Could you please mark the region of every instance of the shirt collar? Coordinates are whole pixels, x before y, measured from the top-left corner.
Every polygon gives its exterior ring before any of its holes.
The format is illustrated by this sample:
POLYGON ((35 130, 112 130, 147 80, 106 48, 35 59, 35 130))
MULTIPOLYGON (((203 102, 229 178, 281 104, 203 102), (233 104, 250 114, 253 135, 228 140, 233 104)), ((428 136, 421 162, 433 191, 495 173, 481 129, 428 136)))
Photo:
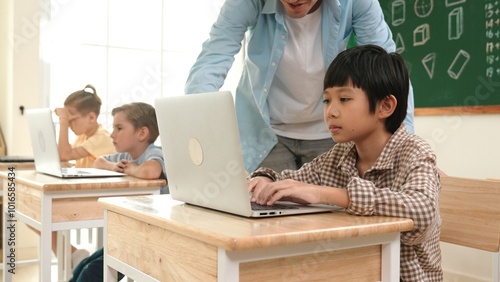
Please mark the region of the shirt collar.
POLYGON ((263 10, 262 8, 262 13, 265 14, 272 14, 277 13, 278 9, 278 5, 280 4, 279 0, 268 0, 264 5, 263 10))
POLYGON ((395 131, 395 132, 388 141, 373 167, 373 168, 378 170, 387 169, 392 169, 395 163, 395 159, 399 156, 396 155, 398 151, 397 148, 399 148, 404 141, 409 138, 409 134, 404 123, 395 131))
MULTIPOLYGON (((284 12, 280 1, 278 0, 267 0, 264 5, 262 12, 264 14, 280 14, 282 17, 284 12)), ((341 3, 337 0, 323 0, 322 6, 327 4, 330 8, 334 16, 338 21, 340 17, 341 5, 341 3)))
MULTIPOLYGON (((377 159, 377 160, 370 170, 388 170, 393 169, 397 155, 397 148, 400 147, 404 140, 408 139, 410 135, 409 134, 404 123, 403 123, 390 138, 384 148, 381 154, 377 159)), ((353 142, 348 142, 345 147, 345 150, 341 158, 337 167, 345 173, 349 175, 353 173, 357 174, 356 165, 357 152, 353 142)))

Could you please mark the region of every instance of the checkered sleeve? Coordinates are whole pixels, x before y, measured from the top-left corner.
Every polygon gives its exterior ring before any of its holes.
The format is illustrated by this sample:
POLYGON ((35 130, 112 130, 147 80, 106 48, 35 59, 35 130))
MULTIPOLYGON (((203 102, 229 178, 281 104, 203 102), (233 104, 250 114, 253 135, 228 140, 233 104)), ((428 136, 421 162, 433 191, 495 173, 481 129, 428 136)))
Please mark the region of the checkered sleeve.
POLYGON ((417 140, 418 145, 412 140, 412 146, 402 146, 392 159, 395 169, 390 173, 381 173, 382 169, 367 173, 364 178, 356 177, 352 178, 347 187, 350 199, 350 204, 347 211, 357 215, 376 215, 400 217, 413 219, 414 229, 408 232, 403 233, 401 240, 407 244, 417 244, 426 241, 435 224, 439 219, 438 197, 440 188, 439 178, 436 168, 436 158, 429 146, 417 140))

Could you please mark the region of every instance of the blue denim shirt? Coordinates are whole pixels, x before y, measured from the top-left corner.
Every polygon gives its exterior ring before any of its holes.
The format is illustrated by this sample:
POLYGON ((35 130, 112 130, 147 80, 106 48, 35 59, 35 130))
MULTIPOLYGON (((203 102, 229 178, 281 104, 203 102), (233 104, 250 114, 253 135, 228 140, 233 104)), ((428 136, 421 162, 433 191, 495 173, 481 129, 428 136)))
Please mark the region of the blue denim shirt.
MULTIPOLYGON (((223 84, 236 54, 240 51, 242 42, 246 35, 246 55, 242 74, 235 95, 235 104, 246 171, 254 171, 267 155, 277 142, 277 138, 270 125, 270 119, 267 101, 268 93, 286 44, 288 33, 284 20, 284 8, 279 0, 226 0, 214 25, 212 26, 209 39, 203 43, 202 50, 191 70, 185 88, 186 94, 218 91, 223 84)), ((345 49, 351 32, 355 31, 357 44, 376 44, 392 52, 396 50, 390 29, 386 23, 378 0, 322 0, 322 39, 325 71, 337 54, 345 49)), ((410 87, 408 110, 405 123, 409 131, 413 133, 413 119, 414 105, 413 92, 410 87)), ((318 93, 318 97, 322 98, 322 93, 318 93)))

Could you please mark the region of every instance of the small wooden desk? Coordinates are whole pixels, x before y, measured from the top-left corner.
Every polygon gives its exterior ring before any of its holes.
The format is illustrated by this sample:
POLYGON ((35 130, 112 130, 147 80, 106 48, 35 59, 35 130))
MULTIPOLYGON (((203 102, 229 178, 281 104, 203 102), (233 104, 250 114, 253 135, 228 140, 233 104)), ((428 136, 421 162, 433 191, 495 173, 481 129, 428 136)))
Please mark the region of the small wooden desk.
POLYGON ((23 170, 30 169, 34 169, 35 167, 35 166, 34 162, 0 162, 0 171, 4 171, 8 168, 11 167, 15 167, 18 169, 25 169, 23 170))
POLYGON ((171 199, 169 195, 102 198, 98 200, 105 209, 104 243, 105 255, 104 281, 114 281, 117 270, 136 281, 264 281, 399 281, 400 232, 412 230, 413 220, 387 217, 362 217, 340 212, 271 218, 251 219, 188 205, 171 199))
MULTIPOLYGON (((12 267, 9 257, 12 246, 8 243, 15 241, 15 233, 11 232, 14 228, 10 229, 11 224, 15 225, 17 221, 22 221, 40 231, 40 281, 51 281, 51 258, 52 254, 51 245, 51 232, 81 228, 104 227, 103 214, 103 208, 96 203, 99 197, 131 195, 144 195, 159 194, 160 187, 166 184, 165 180, 143 180, 128 176, 124 177, 90 178, 83 178, 63 179, 38 173, 33 170, 16 170, 13 178, 8 171, 1 171, 0 176, 3 181, 3 221, 5 234, 3 242, 3 249, 5 250, 4 261, 3 282, 11 281, 12 275, 9 271, 12 267), (13 192, 9 187, 15 187, 15 194, 8 194, 13 192)), ((59 279, 67 279, 67 277, 62 277, 59 271, 59 279)), ((66 254, 66 265, 70 260, 66 254)))

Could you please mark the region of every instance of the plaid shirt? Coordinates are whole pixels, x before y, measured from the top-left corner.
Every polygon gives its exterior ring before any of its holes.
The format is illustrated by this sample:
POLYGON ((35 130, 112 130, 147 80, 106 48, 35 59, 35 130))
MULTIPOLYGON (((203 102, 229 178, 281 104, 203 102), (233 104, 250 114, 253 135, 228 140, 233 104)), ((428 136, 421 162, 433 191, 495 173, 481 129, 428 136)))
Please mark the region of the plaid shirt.
POLYGON ((344 188, 348 190, 350 203, 346 211, 351 214, 366 216, 375 215, 408 218, 413 219, 415 229, 401 234, 401 254, 400 265, 402 281, 442 281, 441 258, 439 240, 441 224, 438 201, 440 186, 439 176, 436 167, 436 157, 428 143, 417 136, 409 134, 403 124, 393 135, 388 142, 374 165, 361 178, 356 168, 357 153, 354 144, 350 142, 336 144, 333 148, 306 164, 298 170, 286 170, 279 174, 267 168, 261 168, 252 173, 249 177, 266 176, 276 181, 286 179, 292 179, 303 182, 317 185, 344 188))

